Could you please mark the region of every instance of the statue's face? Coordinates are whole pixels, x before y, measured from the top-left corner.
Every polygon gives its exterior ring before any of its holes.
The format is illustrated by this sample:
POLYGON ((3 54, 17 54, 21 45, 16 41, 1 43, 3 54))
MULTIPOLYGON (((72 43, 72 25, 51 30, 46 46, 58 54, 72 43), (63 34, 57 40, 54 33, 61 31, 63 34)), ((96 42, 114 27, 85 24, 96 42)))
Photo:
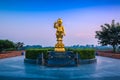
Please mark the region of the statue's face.
POLYGON ((59 18, 57 21, 58 25, 61 25, 62 23, 62 19, 59 18))
POLYGON ((63 23, 60 21, 58 21, 58 24, 61 25, 63 23))

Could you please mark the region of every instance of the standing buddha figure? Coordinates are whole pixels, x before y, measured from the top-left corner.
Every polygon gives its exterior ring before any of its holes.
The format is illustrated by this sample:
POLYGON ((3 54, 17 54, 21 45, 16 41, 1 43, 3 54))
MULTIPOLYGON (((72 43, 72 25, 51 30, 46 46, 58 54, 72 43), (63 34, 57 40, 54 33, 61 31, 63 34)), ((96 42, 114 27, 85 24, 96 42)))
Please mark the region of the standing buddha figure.
POLYGON ((63 36, 65 36, 65 32, 64 27, 62 24, 62 19, 59 18, 57 21, 57 22, 54 23, 54 28, 56 28, 56 33, 57 43, 55 45, 55 49, 53 49, 57 52, 65 52, 64 44, 62 43, 63 39, 63 36))

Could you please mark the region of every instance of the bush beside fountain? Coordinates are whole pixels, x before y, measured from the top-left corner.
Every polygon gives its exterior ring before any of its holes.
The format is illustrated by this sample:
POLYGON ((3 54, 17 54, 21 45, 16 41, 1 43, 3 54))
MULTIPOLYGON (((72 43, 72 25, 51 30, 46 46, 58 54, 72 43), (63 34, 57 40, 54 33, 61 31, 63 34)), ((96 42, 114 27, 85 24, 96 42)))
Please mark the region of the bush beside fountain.
POLYGON ((73 49, 73 51, 76 55, 78 53, 80 57, 80 59, 91 59, 95 58, 95 50, 93 49, 73 49))
POLYGON ((30 50, 26 50, 25 58, 29 59, 33 59, 36 60, 37 59, 39 55, 43 53, 45 57, 44 58, 48 56, 48 54, 47 56, 48 50, 46 49, 28 49, 30 50))
MULTIPOLYGON (((72 49, 66 49, 66 53, 61 53, 63 54, 60 53, 61 56, 66 56, 63 58, 59 58, 58 60, 61 59, 61 60, 57 62, 59 63, 60 62, 65 62, 65 60, 69 62, 70 60, 74 62, 75 63, 71 65, 74 65, 83 64, 96 62, 95 54, 95 50, 93 49, 74 49, 70 48, 72 49)), ((51 63, 50 61, 53 59, 54 59, 54 56, 51 56, 51 52, 53 55, 55 53, 52 48, 43 48, 41 49, 32 49, 26 50, 25 58, 25 62, 32 63, 37 63, 43 65, 47 65, 51 63)), ((52 66, 56 66, 57 65, 53 65, 54 63, 53 61, 52 65, 52 66)), ((54 60, 54 62, 55 61, 57 60, 54 60)), ((59 53, 58 54, 59 56, 59 53)), ((58 58, 55 58, 56 59, 58 58)), ((66 64, 67 66, 67 63, 66 64)))

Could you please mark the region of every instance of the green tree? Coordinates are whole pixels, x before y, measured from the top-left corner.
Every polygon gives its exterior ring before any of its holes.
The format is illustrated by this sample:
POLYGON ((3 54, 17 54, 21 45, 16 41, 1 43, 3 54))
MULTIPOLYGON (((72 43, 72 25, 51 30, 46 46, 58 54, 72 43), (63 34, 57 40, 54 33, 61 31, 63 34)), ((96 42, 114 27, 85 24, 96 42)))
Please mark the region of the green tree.
POLYGON ((0 51, 1 51, 11 48, 15 48, 15 46, 13 42, 9 40, 0 40, 0 51))
POLYGON ((115 19, 114 21, 113 19, 111 24, 107 24, 107 23, 103 25, 101 25, 101 29, 102 28, 100 31, 96 31, 96 32, 95 38, 98 38, 99 41, 98 42, 103 45, 111 45, 113 47, 113 51, 116 52, 116 48, 120 43, 120 24, 119 23, 115 23, 115 19))
POLYGON ((17 42, 15 45, 16 49, 19 50, 23 47, 24 43, 22 42, 17 42))

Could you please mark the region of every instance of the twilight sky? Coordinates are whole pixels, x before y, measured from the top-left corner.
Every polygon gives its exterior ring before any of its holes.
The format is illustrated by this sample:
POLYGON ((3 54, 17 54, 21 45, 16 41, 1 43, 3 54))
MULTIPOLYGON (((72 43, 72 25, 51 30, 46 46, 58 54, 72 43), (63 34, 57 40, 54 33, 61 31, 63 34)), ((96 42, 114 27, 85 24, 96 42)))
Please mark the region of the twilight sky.
POLYGON ((65 27, 66 35, 64 38, 64 44, 67 46, 77 44, 84 45, 89 44, 93 44, 97 45, 97 39, 93 38, 95 37, 95 32, 96 30, 100 30, 100 25, 101 25, 105 23, 111 23, 111 20, 114 19, 118 22, 120 22, 120 0, 38 0, 0 0, 0 39, 8 39, 13 41, 16 42, 18 41, 23 42, 27 45, 27 44, 31 45, 36 44, 46 46, 54 46, 54 45, 56 42, 55 31, 57 31, 53 28, 53 24, 58 18, 62 18, 64 27, 65 27))

